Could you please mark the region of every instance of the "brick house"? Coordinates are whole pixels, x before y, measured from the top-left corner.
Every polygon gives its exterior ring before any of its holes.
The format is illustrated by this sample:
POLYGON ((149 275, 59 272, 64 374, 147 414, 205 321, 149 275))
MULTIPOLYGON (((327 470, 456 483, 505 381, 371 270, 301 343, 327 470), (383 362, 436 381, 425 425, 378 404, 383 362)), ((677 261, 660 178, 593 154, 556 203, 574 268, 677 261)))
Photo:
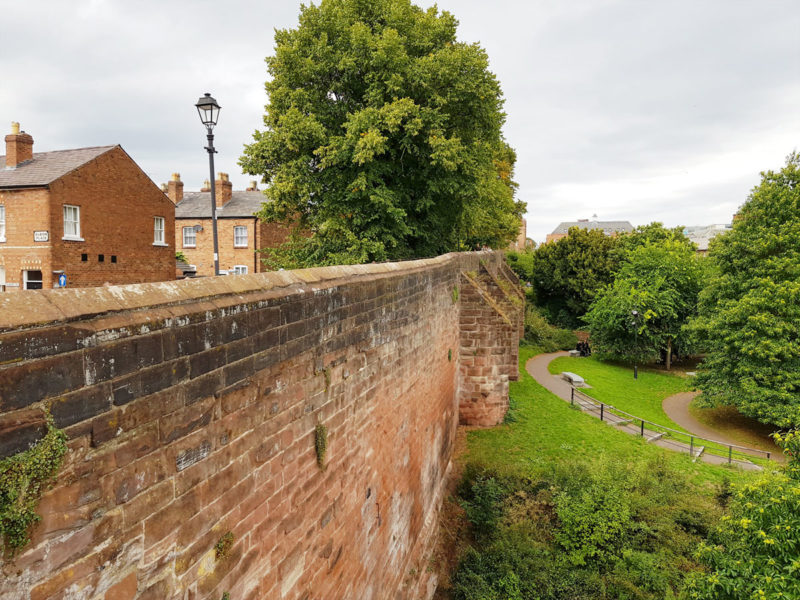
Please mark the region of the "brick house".
MULTIPOLYGON (((215 183, 219 257, 219 270, 233 275, 269 271, 262 263, 260 249, 276 247, 283 243, 289 235, 289 229, 282 225, 262 222, 255 215, 266 198, 253 181, 246 191, 234 191, 227 173, 219 173, 215 183)), ((170 199, 175 203, 175 229, 176 249, 186 256, 187 262, 195 266, 197 275, 204 276, 214 275, 210 185, 208 180, 199 192, 183 192, 183 184, 178 173, 174 173, 165 190, 170 199)))
POLYGON ((119 145, 33 153, 33 137, 12 123, 12 133, 5 137, 6 153, 0 160, 6 167, 0 169, 0 291, 59 287, 59 277, 64 274, 69 288, 171 280, 175 277, 174 205, 119 145))

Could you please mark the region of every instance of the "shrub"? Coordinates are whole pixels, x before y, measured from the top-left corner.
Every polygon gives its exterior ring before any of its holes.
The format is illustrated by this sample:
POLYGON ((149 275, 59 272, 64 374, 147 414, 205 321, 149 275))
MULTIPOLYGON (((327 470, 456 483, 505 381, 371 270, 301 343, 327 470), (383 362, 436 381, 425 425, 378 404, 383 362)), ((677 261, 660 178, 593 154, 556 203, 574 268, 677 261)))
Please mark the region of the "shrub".
POLYGON ((612 562, 621 555, 625 536, 631 528, 631 510, 627 495, 620 483, 605 477, 598 477, 587 487, 576 493, 561 492, 555 498, 556 510, 560 523, 555 538, 567 553, 568 560, 574 565, 584 565, 590 561, 603 567, 612 562))
POLYGON ((577 337, 572 331, 557 328, 549 323, 536 307, 528 305, 526 309, 525 320, 525 340, 534 345, 541 347, 544 351, 549 352, 560 350, 566 350, 574 348, 577 343, 577 337))
POLYGON ((485 474, 478 474, 469 485, 469 492, 462 495, 461 506, 465 511, 467 517, 477 538, 484 539, 488 537, 493 533, 502 514, 502 505, 505 494, 505 490, 498 481, 496 477, 485 474))

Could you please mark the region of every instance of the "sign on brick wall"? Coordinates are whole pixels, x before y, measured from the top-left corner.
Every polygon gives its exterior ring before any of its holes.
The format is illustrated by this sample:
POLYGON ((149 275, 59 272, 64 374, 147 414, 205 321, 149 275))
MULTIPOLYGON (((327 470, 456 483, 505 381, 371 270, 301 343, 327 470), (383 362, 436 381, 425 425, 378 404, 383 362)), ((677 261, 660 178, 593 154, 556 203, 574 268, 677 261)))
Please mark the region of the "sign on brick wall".
POLYGON ((48 242, 49 240, 49 231, 34 231, 34 242, 48 242))

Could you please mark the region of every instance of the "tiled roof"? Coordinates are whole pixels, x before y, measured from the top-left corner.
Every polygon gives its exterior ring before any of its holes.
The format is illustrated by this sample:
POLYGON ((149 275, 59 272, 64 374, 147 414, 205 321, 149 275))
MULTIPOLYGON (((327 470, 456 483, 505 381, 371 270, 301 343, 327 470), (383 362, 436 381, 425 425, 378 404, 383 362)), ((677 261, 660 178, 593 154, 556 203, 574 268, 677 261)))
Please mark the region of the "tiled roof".
POLYGON ((553 230, 552 234, 567 234, 570 227, 578 227, 584 229, 597 229, 601 230, 606 234, 625 232, 629 232, 633 231, 633 227, 629 221, 607 221, 583 220, 585 221, 562 222, 553 230))
POLYGON ((0 188, 45 186, 112 149, 118 146, 104 146, 85 148, 35 153, 32 159, 21 164, 14 168, 5 168, 5 156, 0 156, 0 188))
MULTIPOLYGON (((231 200, 223 207, 216 210, 218 218, 243 217, 252 217, 261 207, 266 198, 261 191, 233 191, 231 200)), ((175 218, 211 218, 210 192, 187 192, 181 201, 176 206, 175 218)))

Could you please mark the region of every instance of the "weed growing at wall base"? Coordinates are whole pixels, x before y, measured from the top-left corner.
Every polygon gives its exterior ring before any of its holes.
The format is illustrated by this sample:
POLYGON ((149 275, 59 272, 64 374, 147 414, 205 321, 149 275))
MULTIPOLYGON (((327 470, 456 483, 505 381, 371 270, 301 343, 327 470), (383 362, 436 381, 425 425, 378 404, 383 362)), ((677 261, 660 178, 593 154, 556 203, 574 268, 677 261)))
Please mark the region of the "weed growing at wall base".
POLYGON ((10 557, 14 555, 30 541, 30 528, 42 518, 35 512, 41 495, 54 480, 67 450, 66 439, 64 432, 55 427, 52 416, 46 411, 47 434, 28 450, 3 459, 0 463, 0 531, 3 543, 3 554, 10 557))

